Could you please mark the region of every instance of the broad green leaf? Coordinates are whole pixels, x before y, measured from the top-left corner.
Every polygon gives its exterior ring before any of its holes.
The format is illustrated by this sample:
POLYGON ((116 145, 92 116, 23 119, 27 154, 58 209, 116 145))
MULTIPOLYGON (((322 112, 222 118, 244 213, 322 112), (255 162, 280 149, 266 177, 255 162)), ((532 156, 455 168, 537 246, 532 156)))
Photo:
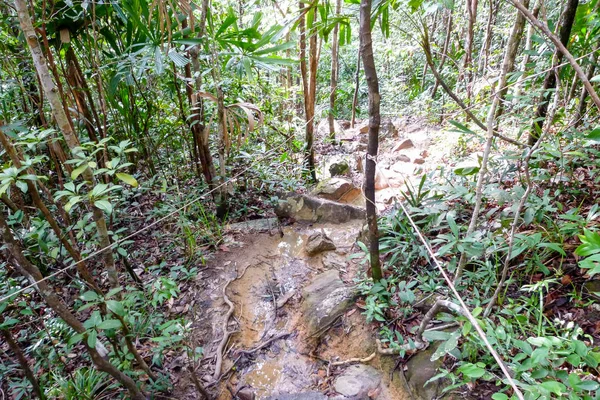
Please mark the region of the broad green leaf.
POLYGON ((134 187, 136 187, 138 186, 138 182, 137 181, 132 175, 125 173, 116 173, 117 178, 126 183, 134 187))
POLYGON ((76 180, 88 167, 88 165, 86 164, 82 164, 82 165, 74 169, 71 174, 71 179, 76 180))
POLYGON ((94 206, 104 211, 108 214, 111 214, 112 212, 112 206, 110 202, 106 200, 97 200, 94 202, 94 206))
POLYGON ((541 387, 550 392, 554 394, 559 395, 566 394, 566 386, 563 384, 559 382, 555 381, 548 381, 541 383, 541 387))
POLYGON ((97 340, 97 332, 94 330, 92 330, 88 332, 87 343, 89 347, 94 348, 95 348, 97 340))
POLYGON ((99 298, 98 294, 94 291, 87 291, 81 295, 81 298, 86 301, 94 301, 99 299, 99 298))
POLYGON ((103 321, 99 324, 97 326, 98 329, 106 330, 107 329, 116 329, 121 327, 121 322, 118 320, 112 319, 108 319, 110 320, 105 320, 103 321))
POLYGON ((468 363, 463 365, 457 370, 460 372, 464 375, 470 378, 478 378, 482 377, 485 373, 485 369, 481 368, 480 367, 476 365, 471 363, 468 363))
POLYGON ((121 316, 121 317, 125 315, 125 310, 121 302, 113 300, 107 300, 106 303, 108 309, 117 315, 121 316))

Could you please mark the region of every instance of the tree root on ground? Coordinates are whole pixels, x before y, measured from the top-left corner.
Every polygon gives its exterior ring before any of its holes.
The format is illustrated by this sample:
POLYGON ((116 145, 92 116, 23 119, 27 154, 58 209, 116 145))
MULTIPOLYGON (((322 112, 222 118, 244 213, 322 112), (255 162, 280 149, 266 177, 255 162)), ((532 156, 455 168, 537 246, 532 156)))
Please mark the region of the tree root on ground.
POLYGON ((377 353, 373 352, 372 354, 364 358, 351 358, 347 360, 342 361, 330 362, 331 366, 342 366, 355 363, 366 363, 374 359, 377 353))

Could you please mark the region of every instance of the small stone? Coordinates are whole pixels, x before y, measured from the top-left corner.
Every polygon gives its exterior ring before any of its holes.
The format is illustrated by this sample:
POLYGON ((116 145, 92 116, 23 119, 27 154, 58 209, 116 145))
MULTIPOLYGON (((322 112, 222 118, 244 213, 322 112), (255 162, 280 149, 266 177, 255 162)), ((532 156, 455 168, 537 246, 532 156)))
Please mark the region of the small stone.
POLYGON ((412 140, 408 139, 404 139, 401 141, 393 147, 392 152, 396 152, 402 150, 412 148, 414 147, 412 140))
POLYGON ((381 374, 375 368, 362 364, 350 365, 341 375, 336 378, 334 385, 334 389, 339 393, 350 398, 368 398, 368 393, 373 392, 378 388, 381 382, 381 374))
POLYGON ((248 387, 243 388, 237 392, 237 398, 241 400, 254 400, 255 398, 255 394, 252 390, 252 389, 248 387))
POLYGON ((367 121, 362 123, 359 127, 359 131, 361 134, 365 134, 368 133, 369 129, 369 124, 368 119, 367 121))
POLYGON ((330 175, 333 177, 335 176, 348 175, 350 171, 349 165, 346 161, 342 161, 340 162, 331 164, 329 168, 330 175))
POLYGON ((419 157, 418 157, 413 160, 414 165, 415 164, 416 164, 420 165, 425 163, 425 160, 423 158, 419 157))
POLYGON ((319 232, 317 233, 313 233, 308 239, 305 246, 306 253, 310 256, 312 256, 325 251, 335 250, 336 247, 332 240, 323 233, 319 232))
POLYGON ((407 163, 411 161, 409 156, 408 158, 408 156, 404 154, 401 154, 396 157, 396 161, 401 162, 407 163))
POLYGON ((346 203, 350 203, 358 197, 362 191, 358 188, 348 179, 337 177, 332 178, 321 181, 311 193, 312 195, 329 200, 337 201, 346 203))

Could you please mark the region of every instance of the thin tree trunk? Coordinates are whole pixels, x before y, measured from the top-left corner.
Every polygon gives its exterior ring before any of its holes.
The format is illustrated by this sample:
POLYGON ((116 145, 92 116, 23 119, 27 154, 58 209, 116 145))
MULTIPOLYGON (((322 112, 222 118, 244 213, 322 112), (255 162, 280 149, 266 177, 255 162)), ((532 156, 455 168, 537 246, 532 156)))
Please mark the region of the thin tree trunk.
MULTIPOLYGON (((541 90, 541 97, 533 119, 533 122, 529 136, 529 145, 534 145, 537 141, 539 135, 542 131, 544 122, 548 111, 548 106, 553 92, 557 85, 556 75, 554 70, 562 61, 564 54, 558 47, 553 55, 553 68, 547 72, 541 90)), ((568 45, 569 40, 573 24, 575 19, 577 8, 579 4, 579 0, 568 0, 564 10, 560 30, 560 42, 565 49, 568 45)), ((517 0, 513 0, 513 4, 520 10, 522 8, 526 10, 526 6, 517 0)))
MULTIPOLYGON (((513 72, 516 58, 523 33, 525 22, 525 18, 518 12, 517 12, 512 30, 506 46, 506 50, 503 61, 501 77, 496 90, 497 92, 498 103, 494 119, 499 118, 503 112, 504 99, 508 90, 505 86, 506 86, 509 74, 513 72)), ((523 0, 523 6, 528 8, 530 0, 523 0)))
POLYGON ((379 84, 374 59, 371 32, 371 0, 361 0, 360 11, 360 21, 361 51, 366 79, 369 91, 369 133, 365 172, 365 190, 367 219, 369 234, 369 246, 371 273, 373 281, 378 281, 383 278, 379 256, 379 238, 377 220, 377 209, 375 203, 375 177, 377 165, 376 160, 378 152, 378 138, 380 123, 380 103, 379 84))
POLYGON ((466 9, 468 17, 465 47, 465 54, 463 67, 465 84, 467 88, 467 94, 468 98, 471 98, 472 90, 471 83, 473 75, 471 70, 472 66, 471 65, 473 60, 472 55, 474 44, 474 27, 476 22, 477 16, 478 0, 466 0, 466 9))
POLYGON ((360 85, 360 81, 361 59, 361 55, 360 44, 357 53, 357 59, 355 79, 355 87, 353 97, 352 105, 351 128, 355 128, 356 116, 356 111, 358 104, 358 97, 360 85))
POLYGON ((316 94, 317 78, 317 72, 319 52, 318 47, 318 34, 316 28, 317 16, 318 12, 315 8, 312 13, 312 27, 309 33, 309 64, 308 97, 306 135, 305 165, 313 182, 317 182, 315 164, 314 141, 315 119, 316 94))
MULTIPOLYGON (((532 49, 533 39, 532 41, 535 28, 533 24, 530 24, 528 27, 524 51, 524 56, 520 68, 521 74, 518 79, 516 84, 514 96, 516 102, 519 96, 520 98, 523 82, 528 74, 527 65, 529 62, 531 56, 530 53, 532 49)), ((536 19, 543 4, 543 0, 536 0, 532 13, 532 14, 536 19)))
MULTIPOLYGON (((46 398, 42 389, 38 381, 30 367, 25 355, 21 349, 17 341, 13 338, 12 334, 9 329, 2 329, 0 331, 6 342, 11 350, 15 355, 26 377, 32 386, 33 392, 39 399, 43 400, 46 398)), ((0 314, 0 323, 4 323, 4 317, 0 314)))
MULTIPOLYGON (((5 220, 4 215, 0 212, 0 230, 8 255, 12 260, 18 272, 32 282, 36 284, 36 289, 50 308, 73 329, 78 333, 83 334, 84 338, 82 342, 85 346, 93 362, 99 370, 107 373, 117 380, 128 390, 131 397, 135 400, 145 400, 146 398, 131 378, 120 371, 100 354, 97 348, 90 347, 87 343, 87 333, 85 327, 69 309, 69 307, 55 294, 55 290, 48 285, 38 268, 33 265, 23 254, 23 250, 13 236, 5 220)), ((97 343, 98 348, 103 347, 99 341, 97 343)), ((19 12, 27 9, 18 7, 19 12)), ((24 0, 15 0, 16 4, 24 0)), ((27 7, 23 3, 22 6, 27 7)))
MULTIPOLYGON (((453 8, 448 11, 448 17, 446 27, 446 35, 442 51, 441 59, 439 69, 441 71, 447 58, 447 54, 449 46, 451 40, 451 36, 453 28, 453 8)), ((439 85, 439 80, 437 78, 432 91, 431 99, 435 98, 439 85)))
MULTIPOLYGON (((336 24, 333 30, 332 41, 332 51, 331 74, 331 92, 329 97, 330 105, 329 103, 330 108, 328 116, 329 130, 329 135, 331 140, 335 141, 334 111, 335 109, 336 91, 338 82, 339 66, 338 58, 339 56, 339 42, 338 38, 339 24, 336 24)), ((341 13, 341 0, 336 0, 336 17, 341 13)))

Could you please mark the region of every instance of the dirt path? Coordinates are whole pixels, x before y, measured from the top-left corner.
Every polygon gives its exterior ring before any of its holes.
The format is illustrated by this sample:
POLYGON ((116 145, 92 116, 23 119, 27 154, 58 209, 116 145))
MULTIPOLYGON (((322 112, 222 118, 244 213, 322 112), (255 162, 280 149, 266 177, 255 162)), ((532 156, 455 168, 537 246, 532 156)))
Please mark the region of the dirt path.
MULTIPOLYGON (((201 277, 202 283, 193 300, 195 321, 192 329, 206 356, 197 372, 203 384, 211 387, 219 344, 225 329, 233 333, 225 346, 220 382, 216 389, 218 399, 322 399, 327 397, 341 399, 358 398, 388 400, 410 399, 401 374, 393 373, 395 360, 391 357, 382 357, 377 354, 366 363, 370 367, 351 365, 333 366, 334 362, 357 358, 367 358, 376 351, 375 332, 355 303, 341 311, 329 328, 317 334, 310 331, 306 315, 312 312, 304 306, 307 287, 328 273, 341 281, 340 285, 351 289, 356 283, 355 279, 365 268, 358 259, 351 259, 350 254, 359 253, 355 243, 362 227, 362 221, 356 220, 341 224, 324 223, 308 224, 299 223, 278 229, 275 222, 237 226, 241 231, 230 230, 227 235, 228 241, 208 264, 201 277), (337 249, 310 256, 305 250, 308 236, 318 232, 326 233, 337 249), (224 318, 229 308, 223 297, 223 286, 231 280, 226 292, 234 306, 233 317, 225 324, 224 318), (364 393, 349 395, 354 389, 353 381, 366 380, 364 393)), ((394 196, 399 196, 405 178, 435 167, 448 154, 434 149, 438 146, 448 149, 447 143, 434 142, 440 132, 406 120, 394 124, 395 128, 383 133, 378 173, 385 175, 377 194, 378 205, 382 210, 391 205, 394 196), (399 150, 394 148, 408 139, 412 146, 399 150)), ((328 168, 333 162, 346 161, 353 168, 348 178, 356 182, 361 180, 360 160, 355 157, 365 136, 358 131, 348 131, 341 146, 320 149, 321 177, 326 176, 328 168)), ((183 400, 200 398, 189 379, 183 373, 177 385, 176 397, 183 400)))

